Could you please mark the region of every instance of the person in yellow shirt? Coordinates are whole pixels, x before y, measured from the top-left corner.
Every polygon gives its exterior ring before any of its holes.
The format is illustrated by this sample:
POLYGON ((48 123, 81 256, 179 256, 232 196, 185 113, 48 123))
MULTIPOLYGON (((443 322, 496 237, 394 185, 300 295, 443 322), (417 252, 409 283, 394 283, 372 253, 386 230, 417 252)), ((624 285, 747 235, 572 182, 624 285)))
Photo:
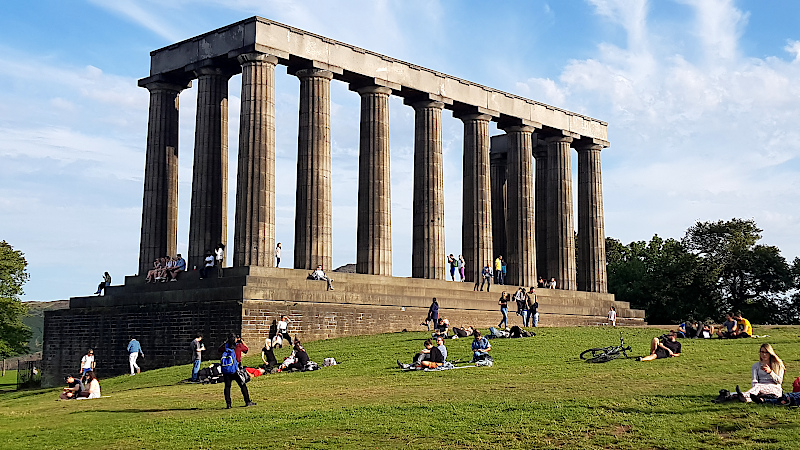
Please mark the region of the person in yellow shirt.
POLYGON ((498 256, 495 261, 494 264, 495 271, 494 272, 495 284, 502 284, 501 280, 502 272, 502 261, 503 257, 502 256, 498 256))
POLYGON ((743 317, 741 312, 737 312, 734 316, 734 318, 737 322, 737 328, 734 332, 734 338, 748 338, 752 337, 753 333, 751 324, 748 320, 743 317))

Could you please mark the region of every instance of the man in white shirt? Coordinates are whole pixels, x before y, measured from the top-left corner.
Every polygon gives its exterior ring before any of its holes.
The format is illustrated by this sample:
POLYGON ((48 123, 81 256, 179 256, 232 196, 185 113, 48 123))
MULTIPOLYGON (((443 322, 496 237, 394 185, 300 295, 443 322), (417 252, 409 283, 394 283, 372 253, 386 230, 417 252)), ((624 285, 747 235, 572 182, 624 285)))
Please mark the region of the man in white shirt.
POLYGON ((312 274, 312 277, 317 280, 325 280, 327 283, 327 290, 334 290, 332 283, 333 279, 326 276, 321 265, 318 265, 316 269, 312 274))
POLYGON ((276 263, 276 267, 279 267, 281 259, 281 252, 282 248, 281 247, 281 242, 277 243, 275 251, 276 263))

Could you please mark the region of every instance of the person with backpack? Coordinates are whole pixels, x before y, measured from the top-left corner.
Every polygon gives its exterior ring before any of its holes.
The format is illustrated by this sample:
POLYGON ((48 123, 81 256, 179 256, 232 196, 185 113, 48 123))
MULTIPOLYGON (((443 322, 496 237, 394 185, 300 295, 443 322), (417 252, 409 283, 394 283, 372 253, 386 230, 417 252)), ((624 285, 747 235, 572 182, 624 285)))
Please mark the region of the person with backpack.
POLYGON ((528 326, 528 296, 524 288, 520 287, 515 294, 514 298, 517 305, 517 315, 522 316, 523 326, 528 326))
POLYGON ((233 334, 229 334, 227 341, 218 349, 222 354, 220 363, 225 386, 224 393, 227 409, 233 408, 230 394, 232 381, 236 381, 240 388, 246 406, 254 406, 257 404, 251 401, 246 383, 237 373, 241 366, 241 355, 249 350, 240 337, 237 337, 233 334))
POLYGON ((532 327, 538 327, 539 319, 539 315, 538 310, 539 304, 536 295, 534 287, 530 287, 528 294, 528 317, 529 321, 532 320, 532 327))

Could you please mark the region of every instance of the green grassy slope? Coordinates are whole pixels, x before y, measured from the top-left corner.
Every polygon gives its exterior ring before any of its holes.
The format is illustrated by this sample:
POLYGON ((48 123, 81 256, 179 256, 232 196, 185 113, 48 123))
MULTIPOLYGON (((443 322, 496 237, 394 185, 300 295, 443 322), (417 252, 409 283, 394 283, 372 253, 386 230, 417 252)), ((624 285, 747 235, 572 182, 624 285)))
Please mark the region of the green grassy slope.
MULTIPOLYGON (((421 346, 424 333, 403 333, 337 339, 307 343, 307 351, 320 364, 325 357, 335 357, 342 364, 314 372, 272 374, 253 379, 249 385, 256 407, 242 408, 241 394, 233 387, 234 409, 225 410, 221 385, 189 385, 178 382, 189 375, 189 365, 150 371, 134 377, 124 376, 100 381, 106 399, 57 402, 58 389, 0 394, 0 448, 74 448, 87 445, 96 448, 267 448, 624 448, 633 449, 682 448, 771 449, 796 448, 800 427, 797 409, 732 403, 718 405, 710 402, 720 388, 749 385, 749 371, 761 342, 771 342, 789 366, 783 388, 791 390, 791 382, 800 372, 800 328, 782 327, 755 331, 771 338, 730 341, 685 341, 682 357, 645 363, 621 359, 604 364, 586 364, 576 357, 583 349, 618 343, 618 328, 542 328, 534 338, 493 340, 495 366, 435 372, 402 372, 395 367, 395 359, 408 360, 421 346)), ((623 328, 623 333, 637 355, 647 353, 649 342, 660 330, 623 328)), ((468 359, 470 339, 448 340, 450 358, 468 359)), ((257 365, 257 355, 244 359, 247 365, 257 365)), ((279 358, 288 354, 288 349, 278 350, 279 358)))

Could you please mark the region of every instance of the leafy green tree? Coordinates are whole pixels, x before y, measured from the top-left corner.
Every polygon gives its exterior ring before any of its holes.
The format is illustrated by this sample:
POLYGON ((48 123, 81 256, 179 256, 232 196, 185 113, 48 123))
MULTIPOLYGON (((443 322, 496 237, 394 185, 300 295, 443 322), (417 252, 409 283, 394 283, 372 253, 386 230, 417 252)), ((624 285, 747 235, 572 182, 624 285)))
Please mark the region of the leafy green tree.
POLYGON ((0 358, 25 353, 27 349, 27 343, 31 336, 30 329, 22 323, 21 319, 26 314, 27 308, 18 297, 23 294, 22 286, 30 278, 26 270, 27 263, 22 252, 15 250, 5 241, 1 241, 0 246, 0 358))
POLYGON ((682 241, 688 250, 703 260, 704 269, 715 284, 721 307, 725 310, 740 310, 755 323, 784 323, 790 319, 786 315, 787 292, 793 287, 794 275, 792 268, 775 246, 758 245, 762 232, 753 220, 733 219, 728 221, 698 222, 688 229, 682 241))

